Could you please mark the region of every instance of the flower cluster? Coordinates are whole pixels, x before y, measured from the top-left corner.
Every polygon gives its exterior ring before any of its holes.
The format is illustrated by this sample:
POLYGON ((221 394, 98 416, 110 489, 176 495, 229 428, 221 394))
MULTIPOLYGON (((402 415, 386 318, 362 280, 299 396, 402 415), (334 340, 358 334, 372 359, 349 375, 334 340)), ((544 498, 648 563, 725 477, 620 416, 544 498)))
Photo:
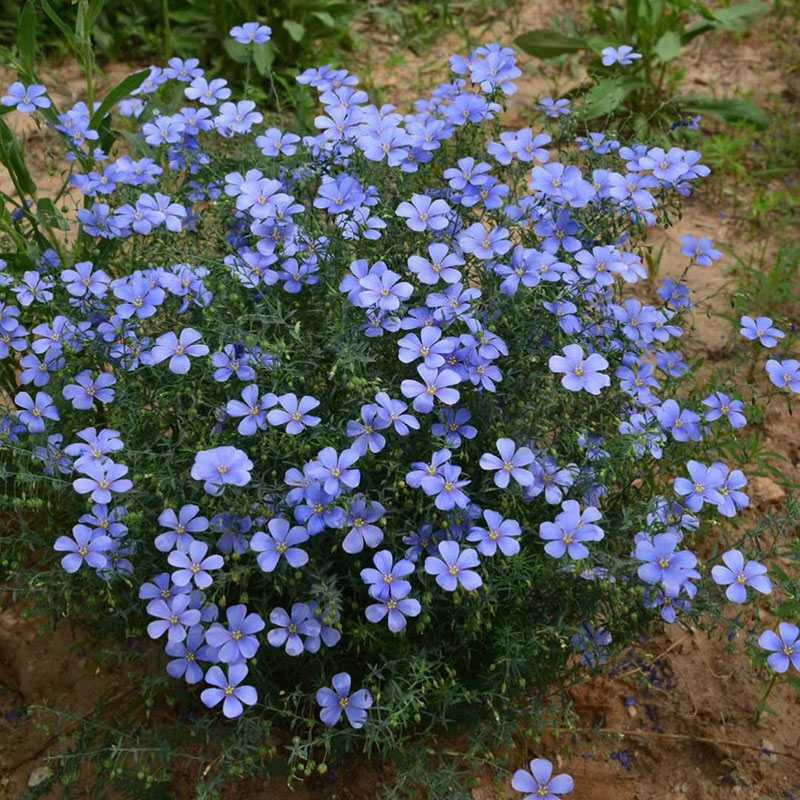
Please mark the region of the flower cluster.
MULTIPOLYGON (((696 151, 614 143, 595 134, 565 143, 548 119, 568 113, 567 100, 543 105, 546 130, 502 130, 499 116, 520 72, 511 49, 489 44, 451 62, 454 76, 408 112, 372 105, 354 75, 329 67, 307 70, 297 80, 317 91, 323 109, 305 136, 272 128, 260 110, 191 60, 152 68, 119 110, 133 120, 146 157, 103 154, 85 105, 56 113, 54 131, 74 166, 71 185, 85 196, 74 254, 49 249, 0 271, 0 357, 14 365, 22 388, 0 421, 0 455, 48 478, 73 531, 53 539, 67 573, 93 571, 121 596, 134 581, 141 601, 139 627, 164 644, 168 674, 193 686, 205 682, 199 701, 230 718, 286 701, 286 713, 358 729, 371 724, 370 711, 411 729, 415 707, 380 689, 394 671, 425 661, 418 692, 456 675, 477 692, 512 697, 496 666, 512 633, 537 656, 514 667, 521 681, 551 679, 567 666, 562 637, 540 643, 536 609, 553 608, 586 666, 603 662, 617 628, 604 597, 622 591, 669 621, 690 610, 703 574, 688 541, 709 508, 732 518, 748 505, 746 475, 720 460, 686 462, 686 446, 712 451, 717 438, 747 424, 743 402, 726 386, 693 407, 679 389, 690 368, 679 349, 683 317, 693 306, 687 283, 664 281, 654 305, 632 297, 628 288, 648 277, 637 244, 638 231, 658 223, 708 172, 696 151)), ((762 566, 733 549, 711 573, 735 604, 771 588, 762 566)), ((538 798, 568 793, 573 781, 537 759, 514 776, 514 787, 538 798)), ((37 88, 14 84, 2 102, 28 114, 50 102, 37 88)), ((773 348, 784 336, 768 318, 742 318, 742 335, 773 348)), ((766 363, 773 384, 800 392, 800 367, 791 359, 766 363)), ((688 237, 682 248, 693 264, 709 266, 721 256, 708 240, 688 237)), ((268 42, 269 28, 251 22, 230 31, 242 46, 268 42)), ((607 63, 629 64, 639 55, 624 46, 602 54, 607 63)))

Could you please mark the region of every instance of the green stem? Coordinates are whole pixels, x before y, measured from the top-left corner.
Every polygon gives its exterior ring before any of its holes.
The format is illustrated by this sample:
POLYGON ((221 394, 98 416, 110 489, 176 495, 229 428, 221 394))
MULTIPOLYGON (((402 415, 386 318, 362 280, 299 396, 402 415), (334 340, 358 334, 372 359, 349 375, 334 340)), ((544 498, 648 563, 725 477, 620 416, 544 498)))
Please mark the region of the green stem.
POLYGON ((171 28, 169 14, 169 0, 162 0, 162 12, 164 31, 164 49, 165 59, 167 60, 171 57, 172 51, 171 28))
POLYGON ((775 685, 778 677, 778 673, 774 672, 762 699, 757 707, 754 722, 757 724, 766 705, 767 700, 775 685))

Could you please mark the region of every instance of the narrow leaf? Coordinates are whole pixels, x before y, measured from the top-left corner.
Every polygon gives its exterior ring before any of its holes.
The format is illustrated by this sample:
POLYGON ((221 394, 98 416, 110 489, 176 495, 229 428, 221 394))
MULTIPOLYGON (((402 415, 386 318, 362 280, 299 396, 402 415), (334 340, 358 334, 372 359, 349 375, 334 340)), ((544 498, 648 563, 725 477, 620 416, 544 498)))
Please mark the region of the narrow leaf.
POLYGON ((582 39, 570 37, 553 30, 540 29, 527 32, 517 37, 514 41, 515 45, 528 54, 543 59, 555 58, 562 55, 579 52, 587 48, 586 42, 582 39))
POLYGON ((769 118, 766 113, 757 106, 749 101, 739 98, 724 98, 720 100, 700 95, 693 95, 682 99, 679 104, 687 111, 709 115, 726 122, 749 122, 761 128, 766 128, 769 123, 769 118))
POLYGON ((149 70, 144 70, 128 76, 124 79, 111 90, 94 113, 90 121, 90 128, 97 129, 101 121, 115 104, 123 99, 142 84, 149 74, 149 70))
POLYGON ((26 70, 32 75, 35 71, 36 55, 36 14, 32 0, 27 0, 20 16, 18 35, 18 46, 20 59, 26 70))

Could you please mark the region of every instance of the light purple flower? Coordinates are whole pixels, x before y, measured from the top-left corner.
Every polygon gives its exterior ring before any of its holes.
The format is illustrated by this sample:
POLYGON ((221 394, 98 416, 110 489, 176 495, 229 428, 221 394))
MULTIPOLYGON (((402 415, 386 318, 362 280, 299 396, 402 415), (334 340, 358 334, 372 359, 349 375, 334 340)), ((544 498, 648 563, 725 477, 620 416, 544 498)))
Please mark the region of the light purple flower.
POLYGON ((727 395, 722 392, 716 392, 702 401, 709 410, 705 412, 704 419, 707 421, 715 421, 723 417, 727 418, 731 425, 735 429, 739 429, 743 427, 747 424, 747 420, 744 414, 744 406, 742 401, 738 400, 733 400, 727 395))
POLYGON ((494 481, 499 488, 507 488, 512 477, 520 486, 531 486, 534 481, 534 473, 524 468, 535 461, 533 453, 527 446, 518 448, 513 440, 506 438, 501 438, 496 441, 500 458, 490 453, 484 453, 479 460, 481 468, 488 471, 495 470, 494 481))
POLYGON ((464 260, 458 255, 450 251, 447 245, 443 243, 434 243, 428 246, 429 259, 414 255, 409 257, 407 262, 409 268, 423 284, 434 285, 441 279, 450 284, 456 283, 462 279, 462 273, 456 268, 465 264, 464 260))
POLYGON ((565 373, 560 383, 567 389, 571 391, 579 391, 583 389, 594 395, 598 395, 603 388, 610 385, 610 378, 601 371, 608 368, 608 362, 604 357, 596 353, 584 358, 584 351, 580 345, 573 344, 563 347, 564 356, 556 355, 552 356, 549 361, 549 369, 555 373, 565 373))
POLYGON ((95 400, 103 404, 112 403, 116 392, 111 388, 117 382, 115 377, 110 373, 102 371, 94 381, 89 370, 85 370, 75 376, 75 384, 67 384, 62 391, 64 398, 71 401, 74 408, 80 410, 90 410, 93 406, 95 400))
POLYGON ((391 597, 366 606, 365 613, 366 618, 373 623, 377 623, 388 616, 388 628, 393 633, 398 633, 405 629, 407 625, 406 616, 417 617, 421 612, 421 605, 415 598, 405 597, 398 599, 391 597))
POLYGON ((747 315, 740 317, 740 334, 745 338, 751 341, 758 340, 764 347, 769 348, 775 347, 780 339, 785 338, 785 333, 773 325, 773 320, 768 317, 758 317, 755 319, 747 315))
POLYGON ((411 202, 406 201, 399 204, 395 212, 398 216, 406 218, 406 224, 410 229, 419 232, 429 229, 436 231, 442 230, 449 225, 447 215, 451 209, 447 202, 441 199, 433 200, 425 194, 413 194, 411 202))
POLYGON ((770 359, 766 365, 766 371, 772 383, 779 388, 784 389, 788 388, 795 393, 800 393, 800 361, 793 359, 789 359, 781 361, 770 359))
POLYGON ((521 534, 521 529, 519 523, 512 519, 505 520, 498 512, 486 509, 483 514, 487 527, 475 526, 471 528, 467 540, 473 542, 478 542, 477 549, 480 554, 486 556, 494 556, 498 549, 506 556, 516 555, 521 548, 517 539, 521 534))
POLYGON ((308 467, 308 475, 312 478, 321 482, 326 493, 334 497, 338 496, 342 491, 342 487, 352 489, 358 486, 360 479, 360 470, 351 468, 360 456, 354 449, 347 449, 338 454, 333 447, 327 447, 318 453, 317 459, 308 467))
POLYGON ((283 556, 292 568, 298 569, 308 563, 309 557, 306 551, 297 546, 309 540, 309 534, 305 527, 299 526, 290 527, 289 521, 277 516, 268 522, 269 534, 258 530, 253 536, 250 543, 250 548, 258 553, 257 562, 262 571, 269 573, 275 569, 279 562, 283 556))
POLYGON ((368 502, 364 496, 359 494, 354 497, 345 525, 351 527, 342 543, 343 550, 350 555, 361 552, 365 545, 371 548, 377 547, 383 539, 384 534, 381 528, 375 524, 385 513, 385 507, 380 502, 368 502))
POLYGON ((160 638, 166 631, 168 635, 168 641, 172 643, 183 641, 187 634, 186 628, 190 628, 200 623, 201 619, 201 613, 199 609, 189 607, 191 600, 191 594, 177 594, 168 600, 156 599, 147 605, 147 613, 157 619, 149 623, 147 629, 149 636, 154 639, 160 638))
POLYGON ((552 777, 553 765, 548 759, 532 759, 529 765, 530 770, 517 770, 512 777, 512 786, 515 790, 524 794, 523 800, 558 800, 557 796, 572 793, 574 786, 574 782, 571 776, 565 773, 552 777))
POLYGON ((209 347, 199 342, 202 336, 199 332, 191 328, 186 328, 181 331, 179 338, 174 332, 169 332, 159 337, 149 353, 149 360, 151 364, 158 364, 169 358, 169 369, 172 373, 182 375, 187 373, 191 366, 189 357, 201 357, 209 354, 209 347))
POLYGON ((243 45, 254 44, 263 44, 270 40, 272 31, 270 27, 256 22, 247 22, 240 25, 234 26, 230 31, 229 35, 238 43, 243 45))
POLYGON ((107 558, 106 553, 111 549, 112 541, 110 537, 105 535, 97 535, 89 526, 78 524, 72 528, 72 538, 65 536, 59 536, 53 546, 56 551, 68 553, 61 559, 61 566, 67 573, 75 573, 84 563, 95 569, 103 569, 107 564, 107 558))
POLYGON ((229 665, 227 678, 219 666, 212 666, 206 674, 205 679, 212 686, 201 693, 201 700, 207 708, 212 708, 223 702, 222 712, 226 718, 236 718, 243 713, 243 704, 251 706, 257 702, 257 693, 255 687, 248 685, 240 685, 248 673, 248 667, 243 663, 229 665))
POLYGON ((603 66, 611 66, 618 63, 622 66, 630 66, 634 60, 642 59, 642 54, 635 52, 632 46, 628 45, 622 45, 617 48, 613 47, 607 47, 603 48, 601 53, 603 66))
POLYGON ((274 426, 286 425, 286 433, 293 435, 301 433, 307 427, 313 427, 319 424, 320 418, 309 414, 309 412, 320 405, 319 401, 310 396, 303 396, 299 401, 294 393, 288 393, 278 397, 278 402, 281 408, 270 410, 267 417, 270 424, 274 426))
POLYGON ((15 413, 20 422, 26 426, 30 434, 44 433, 46 424, 45 420, 49 419, 57 421, 60 419, 58 411, 49 395, 44 392, 37 392, 35 400, 26 392, 20 392, 15 397, 15 404, 20 408, 15 413))
POLYGON ((706 237, 701 237, 698 239, 692 235, 685 235, 681 241, 681 250, 682 254, 693 259, 699 266, 710 267, 714 261, 721 259, 722 255, 718 250, 714 249, 711 240, 706 237))
POLYGON ((739 604, 745 603, 747 598, 746 587, 750 587, 763 594, 771 594, 772 585, 765 566, 755 561, 749 561, 745 564, 744 558, 741 552, 737 550, 729 550, 723 554, 722 558, 725 566, 717 565, 712 568, 712 578, 717 585, 727 586, 726 597, 732 602, 739 604))
POLYGON ((208 571, 223 568, 224 561, 221 555, 215 554, 207 556, 208 548, 207 543, 196 540, 190 543, 187 551, 174 550, 170 552, 167 560, 170 565, 177 568, 172 574, 172 582, 179 587, 185 586, 193 582, 198 589, 206 589, 214 582, 208 571))
POLYGON ((358 296, 359 304, 364 307, 375 307, 385 311, 396 311, 400 306, 401 302, 406 300, 413 294, 413 287, 410 283, 400 280, 401 276, 397 273, 387 269, 379 274, 374 270, 360 279, 361 292, 358 296))
POLYGON ((227 81, 219 78, 214 79, 209 82, 202 76, 197 76, 184 91, 185 96, 191 100, 199 100, 201 104, 212 106, 221 100, 227 100, 231 95, 231 90, 227 86, 227 81))
POLYGON ((581 560, 589 556, 589 551, 582 542, 598 541, 604 538, 604 531, 595 524, 601 517, 600 510, 590 505, 583 512, 577 500, 567 500, 562 503, 562 512, 557 515, 554 522, 546 521, 540 524, 539 533, 540 537, 548 542, 544 550, 553 558, 560 558, 566 553, 572 560, 581 560))
POLYGON ((800 672, 800 630, 795 624, 780 622, 778 628, 778 635, 772 631, 764 631, 759 638, 759 645, 764 649, 772 653, 767 659, 768 664, 775 672, 784 673, 789 669, 790 662, 800 672))
POLYGON ((455 591, 459 583, 468 591, 477 590, 483 583, 481 576, 471 568, 481 565, 477 552, 470 548, 461 551, 458 542, 447 540, 438 543, 438 548, 439 557, 431 556, 427 557, 424 566, 426 572, 435 577, 438 585, 446 591, 455 591))
POLYGON ((218 649, 218 657, 222 662, 231 664, 254 657, 259 647, 259 641, 255 634, 265 629, 265 622, 258 613, 247 613, 247 607, 241 603, 228 608, 226 613, 227 627, 219 623, 212 625, 206 632, 206 641, 210 646, 218 649))
POLYGON ((265 430, 267 423, 267 411, 275 406, 278 402, 277 396, 270 392, 259 397, 259 388, 255 383, 244 388, 241 393, 242 400, 229 400, 225 410, 229 417, 242 418, 237 427, 238 432, 243 436, 253 436, 257 430, 265 430))
POLYGON ((332 676, 332 688, 324 687, 317 692, 316 699, 318 704, 321 708, 320 719, 326 725, 331 727, 336 725, 344 712, 351 726, 356 729, 362 728, 367 720, 367 712, 374 702, 371 693, 364 688, 351 693, 351 678, 348 673, 343 672, 332 676))
POLYGON ((308 605, 304 603, 294 603, 291 610, 291 615, 282 608, 278 607, 272 610, 270 614, 270 621, 275 627, 270 630, 267 637, 271 646, 276 647, 285 646, 286 653, 291 656, 298 656, 304 651, 304 642, 300 637, 319 637, 321 630, 321 626, 318 620, 312 615, 308 605))
POLYGON ((503 255, 511 249, 512 244, 509 238, 509 233, 507 229, 502 227, 487 230, 481 223, 474 223, 459 235, 458 241, 464 252, 469 253, 480 259, 486 260, 495 258, 499 255, 503 255))
POLYGON ((252 462, 242 450, 229 446, 222 446, 208 450, 200 451, 196 454, 191 473, 192 479, 204 481, 204 489, 208 494, 217 495, 223 490, 225 485, 244 486, 251 480, 250 470, 254 467, 252 462))
POLYGON ((26 86, 20 82, 15 82, 7 89, 7 94, 0 99, 3 106, 16 108, 20 113, 31 114, 42 108, 47 108, 51 107, 51 101, 46 95, 47 90, 45 86, 37 84, 33 84, 26 86))
POLYGON ((399 559, 395 564, 390 550, 381 550, 374 554, 373 559, 374 568, 370 567, 362 569, 360 575, 363 582, 369 586, 369 595, 378 600, 384 601, 390 598, 399 599, 407 596, 411 590, 411 584, 404 578, 414 572, 415 566, 411 561, 404 559, 399 559))
POLYGON ((661 583, 670 597, 676 597, 688 577, 687 573, 696 567, 697 559, 690 550, 675 551, 680 539, 676 534, 664 533, 654 536, 652 542, 644 538, 636 543, 635 558, 643 562, 638 571, 639 578, 650 585, 661 583))
POLYGON ((406 398, 413 399, 413 408, 422 413, 428 413, 433 409, 434 397, 446 405, 453 405, 459 401, 460 391, 449 387, 459 384, 461 380, 457 372, 446 368, 440 371, 421 364, 417 366, 417 371, 423 382, 412 380, 403 380, 401 384, 401 392, 406 398))
POLYGON ((684 503, 689 510, 696 513, 701 510, 705 502, 715 502, 713 492, 723 484, 725 476, 718 466, 714 465, 707 467, 699 462, 691 460, 686 464, 691 480, 680 477, 676 478, 673 484, 674 490, 679 496, 684 498, 684 503))
POLYGON ((133 486, 132 481, 124 477, 128 472, 129 467, 106 460, 105 462, 90 462, 82 466, 81 470, 86 477, 77 478, 73 483, 73 487, 78 494, 90 494, 91 502, 107 504, 111 502, 113 493, 123 493, 129 491, 133 486))
POLYGON ((194 540, 192 534, 208 530, 209 522, 205 516, 199 516, 199 506, 192 504, 186 504, 181 507, 177 515, 173 509, 169 508, 162 511, 158 518, 159 524, 169 530, 157 536, 154 543, 157 550, 164 552, 168 552, 176 548, 181 551, 187 551, 194 540))

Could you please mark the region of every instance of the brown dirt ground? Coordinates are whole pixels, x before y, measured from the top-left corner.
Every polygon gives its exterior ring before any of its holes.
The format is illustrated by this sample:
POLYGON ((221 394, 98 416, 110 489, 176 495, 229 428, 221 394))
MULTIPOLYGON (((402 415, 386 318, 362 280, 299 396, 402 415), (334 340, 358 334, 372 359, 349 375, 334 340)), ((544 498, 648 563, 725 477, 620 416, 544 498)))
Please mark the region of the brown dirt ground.
MULTIPOLYGON (((752 720, 763 686, 750 667, 741 640, 728 645, 694 629, 669 626, 630 655, 629 662, 570 691, 579 719, 579 732, 567 741, 513 754, 516 767, 536 756, 548 757, 575 777, 575 800, 797 800, 800 796, 800 702, 789 686, 776 687, 770 705, 779 715, 764 715, 757 725, 752 720), (642 679, 648 675, 656 679, 652 686, 642 679)), ((46 755, 63 747, 56 730, 45 732, 25 710, 31 705, 47 705, 77 714, 89 712, 108 677, 81 649, 67 620, 46 632, 35 619, 24 618, 18 605, 0 612, 0 798, 13 798, 23 791, 34 769, 46 767, 46 755)), ((689 88, 707 92, 766 91, 775 99, 798 98, 771 34, 758 29, 743 39, 698 40, 684 60, 689 88)), ((705 235, 742 255, 753 250, 756 242, 725 196, 710 196, 702 191, 685 206, 684 220, 668 231, 655 231, 652 240, 656 247, 665 246, 659 276, 676 277, 684 266, 678 247, 682 234, 705 235)), ((440 78, 450 53, 465 49, 456 35, 443 37, 426 56, 403 55, 403 43, 390 38, 371 47, 361 70, 370 84, 384 88, 384 99, 412 98, 440 78)), ((348 798, 373 800, 380 773, 374 764, 358 763, 343 771, 339 780, 289 790, 273 782, 249 780, 231 788, 230 796, 243 800, 348 798)), ((800 425, 778 404, 772 404, 764 421, 765 446, 783 455, 786 481, 800 482, 800 425)), ((528 119, 533 98, 566 86, 560 75, 529 72, 536 60, 522 56, 523 79, 509 109, 522 122, 528 119)), ((730 327, 726 320, 698 313, 690 351, 718 362, 726 358, 730 327)), ((699 296, 713 295, 711 310, 725 311, 732 286, 724 265, 697 272, 691 285, 699 296)), ((519 31, 548 25, 553 17, 574 11, 575 0, 554 4, 538 0, 522 1, 519 31)), ((764 477, 752 479, 753 519, 768 509, 777 510, 787 495, 775 481, 764 477)), ((499 800, 516 796, 506 782, 498 787, 487 770, 472 794, 475 800, 499 800)), ((65 95, 80 96, 80 76, 68 65, 60 84, 65 95)), ((511 40, 507 25, 475 32, 475 41, 511 40)), ((39 169, 39 180, 48 187, 58 180, 39 169)), ((88 797, 91 780, 73 796, 88 797)), ((117 80, 126 67, 113 66, 117 80)))

